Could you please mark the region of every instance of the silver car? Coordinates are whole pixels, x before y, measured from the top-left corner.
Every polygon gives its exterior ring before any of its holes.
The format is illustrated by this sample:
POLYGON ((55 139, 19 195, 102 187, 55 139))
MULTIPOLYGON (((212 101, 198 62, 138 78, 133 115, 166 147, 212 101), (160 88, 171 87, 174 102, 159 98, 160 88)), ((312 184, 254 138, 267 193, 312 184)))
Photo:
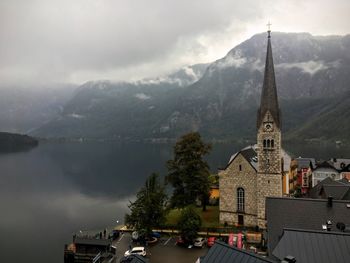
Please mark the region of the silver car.
POLYGON ((206 241, 206 239, 201 237, 199 237, 194 240, 194 245, 195 247, 199 247, 201 248, 205 245, 206 241))
POLYGON ((127 250, 124 254, 125 257, 135 254, 145 257, 146 255, 146 251, 144 247, 135 247, 130 250, 127 250))

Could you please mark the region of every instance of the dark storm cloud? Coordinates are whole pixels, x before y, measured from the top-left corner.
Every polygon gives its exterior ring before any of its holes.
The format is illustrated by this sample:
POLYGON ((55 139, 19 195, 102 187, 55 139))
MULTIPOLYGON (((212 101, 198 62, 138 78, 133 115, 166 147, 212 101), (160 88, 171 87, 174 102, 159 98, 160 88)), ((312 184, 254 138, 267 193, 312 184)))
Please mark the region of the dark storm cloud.
MULTIPOLYGON (((282 20, 288 29, 293 21, 296 26, 302 22, 291 14, 304 13, 311 8, 310 4, 301 6, 302 1, 265 1, 250 0, 240 1, 223 0, 219 1, 187 0, 153 0, 149 1, 133 0, 123 1, 101 0, 54 0, 50 1, 46 0, 1 0, 0 5, 0 38, 0 78, 2 82, 11 81, 71 81, 80 82, 95 78, 135 78, 155 74, 162 71, 171 69, 185 63, 194 63, 216 58, 221 55, 244 37, 264 30, 265 21, 269 18, 282 20), (285 15, 288 10, 289 18, 285 15)), ((326 7, 325 0, 318 4, 318 14, 323 15, 326 7)), ((345 5, 349 5, 344 1, 339 1, 339 5, 345 5)), ((327 23, 333 24, 332 20, 327 23)))

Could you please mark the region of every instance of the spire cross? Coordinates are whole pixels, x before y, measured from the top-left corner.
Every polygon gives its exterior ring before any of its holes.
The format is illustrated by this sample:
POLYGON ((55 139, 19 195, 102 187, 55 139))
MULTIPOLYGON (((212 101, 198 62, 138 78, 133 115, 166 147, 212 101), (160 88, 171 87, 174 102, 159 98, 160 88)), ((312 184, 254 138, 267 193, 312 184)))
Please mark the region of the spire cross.
POLYGON ((266 26, 268 27, 268 32, 267 30, 268 34, 269 39, 270 38, 271 26, 272 25, 269 20, 268 23, 266 26))

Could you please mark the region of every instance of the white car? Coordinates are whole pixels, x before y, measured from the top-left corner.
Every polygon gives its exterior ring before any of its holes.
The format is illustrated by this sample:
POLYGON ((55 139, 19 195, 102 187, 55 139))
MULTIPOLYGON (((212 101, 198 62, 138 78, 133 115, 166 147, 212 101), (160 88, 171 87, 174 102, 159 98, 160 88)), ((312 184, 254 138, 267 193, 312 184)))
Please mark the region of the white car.
POLYGON ((201 248, 205 245, 206 241, 206 239, 201 237, 199 237, 195 239, 194 242, 194 246, 197 247, 201 247, 201 248))
POLYGON ((144 247, 135 247, 130 250, 127 250, 124 254, 125 257, 127 257, 127 256, 135 254, 140 255, 145 257, 146 255, 146 251, 144 247))

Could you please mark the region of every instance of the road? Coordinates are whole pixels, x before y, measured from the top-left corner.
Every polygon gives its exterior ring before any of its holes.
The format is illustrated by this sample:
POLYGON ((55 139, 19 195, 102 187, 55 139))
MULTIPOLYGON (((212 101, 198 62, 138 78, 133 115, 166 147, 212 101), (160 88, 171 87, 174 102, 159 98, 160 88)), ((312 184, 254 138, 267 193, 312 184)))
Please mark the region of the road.
MULTIPOLYGON (((208 247, 200 248, 188 248, 180 247, 176 246, 176 236, 165 236, 163 235, 156 244, 149 245, 146 249, 147 253, 147 257, 150 263, 195 263, 198 258, 205 255, 208 251, 208 247)), ((114 244, 117 248, 117 260, 114 262, 118 263, 123 256, 125 251, 129 249, 129 245, 133 246, 139 246, 136 244, 131 242, 131 237, 130 233, 123 233, 120 237, 114 244)))

